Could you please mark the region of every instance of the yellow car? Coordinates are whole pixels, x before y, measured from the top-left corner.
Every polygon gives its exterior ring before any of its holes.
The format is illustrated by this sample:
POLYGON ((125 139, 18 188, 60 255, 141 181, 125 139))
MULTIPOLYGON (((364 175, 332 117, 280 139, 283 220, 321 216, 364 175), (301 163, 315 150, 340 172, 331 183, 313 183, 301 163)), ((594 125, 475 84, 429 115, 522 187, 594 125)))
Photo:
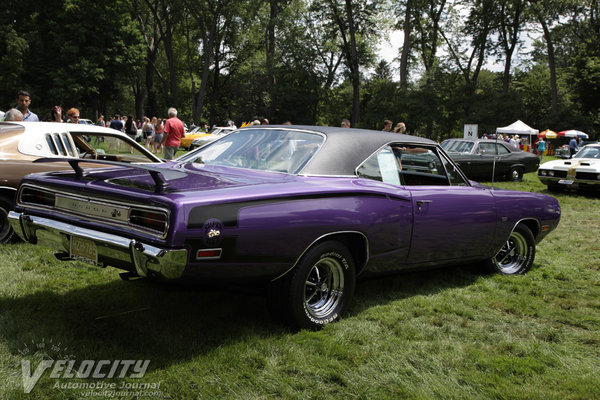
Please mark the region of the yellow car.
POLYGON ((182 147, 186 149, 186 150, 190 150, 190 147, 193 140, 197 138, 208 136, 210 136, 210 134, 204 132, 203 130, 199 129, 197 130, 195 129, 191 131, 185 134, 185 135, 181 140, 180 147, 182 147))

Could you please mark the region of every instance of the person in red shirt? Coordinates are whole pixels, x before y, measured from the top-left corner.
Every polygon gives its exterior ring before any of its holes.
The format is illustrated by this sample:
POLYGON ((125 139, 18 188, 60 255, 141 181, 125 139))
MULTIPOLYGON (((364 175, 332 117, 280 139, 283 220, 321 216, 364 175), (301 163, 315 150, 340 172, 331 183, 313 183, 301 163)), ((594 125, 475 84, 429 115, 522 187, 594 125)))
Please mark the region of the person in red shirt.
POLYGON ((164 146, 164 156, 165 160, 171 160, 173 159, 180 145, 181 138, 185 136, 185 130, 183 122, 177 118, 177 110, 173 107, 168 109, 168 118, 164 126, 164 133, 162 143, 164 146))

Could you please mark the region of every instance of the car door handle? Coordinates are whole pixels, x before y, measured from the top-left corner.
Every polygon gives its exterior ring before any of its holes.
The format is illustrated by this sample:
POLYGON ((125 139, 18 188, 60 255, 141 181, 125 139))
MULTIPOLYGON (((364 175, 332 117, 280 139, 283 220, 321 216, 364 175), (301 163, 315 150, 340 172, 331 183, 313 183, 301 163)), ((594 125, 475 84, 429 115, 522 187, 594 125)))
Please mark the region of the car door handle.
POLYGON ((421 209, 424 204, 428 204, 432 202, 432 200, 418 200, 417 203, 418 210, 421 211, 421 209))

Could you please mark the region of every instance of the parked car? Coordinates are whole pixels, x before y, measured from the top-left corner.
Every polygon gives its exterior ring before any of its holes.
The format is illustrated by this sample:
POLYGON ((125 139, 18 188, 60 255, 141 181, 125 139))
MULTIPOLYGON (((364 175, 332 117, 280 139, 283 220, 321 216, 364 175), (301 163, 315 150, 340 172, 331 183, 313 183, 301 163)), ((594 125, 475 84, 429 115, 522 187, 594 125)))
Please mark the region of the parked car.
POLYGON ((190 150, 192 142, 197 139, 209 136, 210 134, 205 132, 201 127, 196 127, 189 132, 185 133, 185 135, 181 140, 180 147, 182 147, 187 150, 190 150))
POLYGON ((441 145, 455 162, 459 165, 468 178, 478 180, 490 181, 492 178, 492 172, 494 169, 494 178, 499 179, 503 178, 513 181, 518 181, 522 180, 523 174, 536 171, 539 165, 539 158, 535 155, 531 153, 525 152, 503 141, 499 141, 482 139, 475 140, 465 139, 446 139, 441 145))
POLYGON ((578 152, 574 155, 572 159, 551 161, 544 163, 539 167, 538 174, 540 181, 546 185, 549 190, 576 189, 582 190, 591 189, 600 189, 600 144, 589 144, 580 148, 578 152))
POLYGON ((191 150, 201 147, 237 129, 232 127, 214 127, 209 133, 209 135, 202 136, 195 139, 191 142, 190 149, 191 150))
POLYGON ((13 231, 8 223, 7 214, 11 210, 18 185, 22 178, 29 173, 58 170, 71 169, 67 163, 49 164, 34 163, 33 161, 41 157, 66 158, 77 157, 84 159, 104 160, 139 163, 159 163, 161 160, 123 134, 115 130, 83 124, 3 122, 0 125, 0 168, 2 172, 0 179, 0 243, 9 242, 13 235, 13 231))
POLYGON ((113 169, 87 170, 78 159, 71 161, 74 171, 27 176, 20 185, 15 210, 8 215, 13 226, 26 241, 56 249, 62 259, 76 259, 102 266, 112 266, 125 270, 124 277, 139 276, 159 280, 187 280, 239 282, 267 287, 268 304, 275 316, 297 327, 315 329, 338 319, 349 307, 358 277, 443 265, 483 262, 488 268, 503 274, 523 274, 533 266, 536 244, 558 225, 561 211, 558 201, 552 196, 491 188, 469 181, 435 142, 414 136, 346 128, 263 125, 237 130, 173 162, 153 165, 131 165, 113 169))
POLYGON ((79 119, 79 124, 91 125, 95 125, 94 122, 89 119, 79 119))

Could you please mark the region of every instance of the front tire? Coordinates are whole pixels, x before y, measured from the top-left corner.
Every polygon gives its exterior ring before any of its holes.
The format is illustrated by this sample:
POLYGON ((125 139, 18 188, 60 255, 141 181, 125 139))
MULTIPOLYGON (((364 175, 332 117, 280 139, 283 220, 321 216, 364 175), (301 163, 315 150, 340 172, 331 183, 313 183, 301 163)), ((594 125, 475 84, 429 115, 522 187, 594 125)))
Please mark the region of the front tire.
POLYGON ((269 289, 269 306, 275 317, 295 327, 314 330, 319 329, 330 323, 337 321, 347 309, 352 299, 355 287, 355 265, 353 257, 344 245, 334 240, 317 245, 309 250, 301 259, 295 268, 286 275, 271 283, 269 289))
POLYGON ((523 169, 519 167, 512 167, 509 171, 507 175, 507 177, 509 181, 517 182, 521 182, 523 177, 523 169))
POLYGON ((535 239, 530 229, 523 224, 519 224, 512 232, 500 251, 486 263, 487 269, 491 271, 505 275, 521 275, 526 273, 530 269, 534 262, 536 246, 535 239))

